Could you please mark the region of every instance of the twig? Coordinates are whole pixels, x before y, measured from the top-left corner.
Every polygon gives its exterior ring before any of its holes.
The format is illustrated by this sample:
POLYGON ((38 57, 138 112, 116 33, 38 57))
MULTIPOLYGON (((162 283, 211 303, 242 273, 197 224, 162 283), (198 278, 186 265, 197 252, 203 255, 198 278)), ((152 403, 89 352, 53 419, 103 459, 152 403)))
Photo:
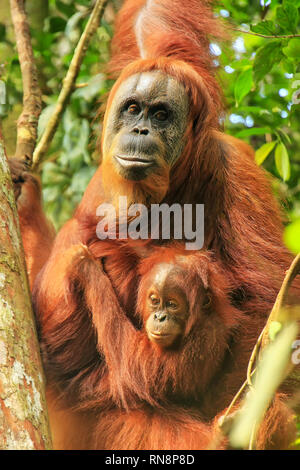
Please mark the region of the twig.
POLYGON ((269 334, 270 324, 278 319, 279 312, 280 312, 285 301, 290 287, 293 281, 298 274, 300 274, 300 252, 295 258, 292 263, 290 267, 287 271, 283 282, 273 307, 269 316, 267 322, 262 331, 252 351, 248 365, 247 372, 247 380, 250 386, 251 382, 252 368, 254 363, 260 350, 265 348, 265 347, 269 341, 269 334))
MULTIPOLYGON (((252 351, 248 365, 247 372, 247 377, 246 379, 234 397, 223 416, 223 423, 225 423, 227 417, 235 404, 240 397, 242 393, 247 387, 252 386, 252 377, 256 371, 256 367, 253 371, 252 369, 259 352, 266 347, 269 341, 269 330, 271 322, 276 321, 278 318, 279 313, 286 299, 290 286, 297 275, 300 274, 300 252, 295 258, 287 271, 283 282, 271 312, 265 325, 252 351)), ((252 447, 253 443, 251 438, 250 446, 252 447)), ((252 428, 252 435, 255 432, 252 428)))
POLYGON ((252 368, 257 356, 257 354, 261 345, 262 340, 265 329, 264 327, 252 351, 249 361, 247 369, 247 382, 249 386, 252 386, 252 382, 251 378, 252 374, 252 368))
POLYGON ((292 263, 290 267, 287 271, 283 282, 279 292, 276 299, 275 303, 269 316, 265 327, 263 333, 261 345, 263 349, 269 341, 268 337, 269 333, 270 324, 278 319, 278 315, 287 297, 289 289, 293 281, 298 274, 300 274, 300 252, 295 258, 292 263))
POLYGON ((74 87, 75 81, 78 75, 82 61, 86 52, 91 39, 99 24, 108 0, 97 0, 94 7, 89 20, 81 37, 75 50, 69 69, 65 78, 63 81, 63 85, 54 111, 36 148, 33 155, 33 163, 32 167, 34 171, 43 159, 50 145, 59 123, 59 121, 65 109, 74 87))
POLYGON ((271 39, 278 39, 295 38, 300 37, 300 34, 282 35, 265 35, 260 33, 256 33, 254 32, 241 30, 237 28, 231 28, 232 30, 243 34, 247 34, 264 38, 271 39))
POLYGON ((24 6, 25 0, 10 0, 11 15, 15 33, 17 49, 18 53, 22 76, 23 88, 23 110, 17 122, 17 140, 15 157, 23 159, 28 157, 31 161, 37 138, 37 129, 38 121, 42 108, 42 95, 38 83, 38 78, 37 69, 35 65, 31 41, 30 31, 27 17, 24 6))
MULTIPOLYGON (((234 405, 237 401, 249 383, 248 379, 246 379, 234 397, 226 411, 223 416, 223 422, 225 422, 225 420, 230 413, 234 405)), ((256 369, 254 369, 251 373, 251 378, 254 373, 255 373, 256 369)))
POLYGON ((87 83, 78 83, 80 84, 75 84, 75 88, 78 89, 87 87, 89 84, 87 83))

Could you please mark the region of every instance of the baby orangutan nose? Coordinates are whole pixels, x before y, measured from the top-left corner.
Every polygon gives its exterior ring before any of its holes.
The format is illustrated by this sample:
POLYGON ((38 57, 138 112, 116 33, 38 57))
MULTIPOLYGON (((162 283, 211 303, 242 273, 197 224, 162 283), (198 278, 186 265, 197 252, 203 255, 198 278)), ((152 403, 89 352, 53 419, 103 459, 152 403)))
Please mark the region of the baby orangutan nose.
POLYGON ((160 313, 155 313, 154 315, 154 319, 159 321, 160 322, 164 322, 162 321, 166 320, 167 316, 167 314, 163 312, 158 312, 160 313))
POLYGON ((147 320, 146 325, 146 329, 149 340, 163 348, 167 348, 171 346, 175 346, 182 335, 184 329, 182 324, 178 322, 176 316, 168 313, 163 310, 151 313, 147 320))

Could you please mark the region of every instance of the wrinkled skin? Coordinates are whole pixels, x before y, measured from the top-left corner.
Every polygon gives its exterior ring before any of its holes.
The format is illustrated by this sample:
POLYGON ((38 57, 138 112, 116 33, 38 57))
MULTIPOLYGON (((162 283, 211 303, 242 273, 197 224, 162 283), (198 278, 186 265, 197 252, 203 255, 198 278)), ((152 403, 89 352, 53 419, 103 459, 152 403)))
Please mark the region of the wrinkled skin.
POLYGON ((119 174, 126 179, 138 181, 144 179, 158 167, 161 157, 168 166, 172 167, 182 153, 184 136, 187 122, 188 110, 188 98, 183 86, 171 77, 158 71, 138 74, 131 76, 118 88, 107 119, 103 150, 104 158, 111 158, 119 174))

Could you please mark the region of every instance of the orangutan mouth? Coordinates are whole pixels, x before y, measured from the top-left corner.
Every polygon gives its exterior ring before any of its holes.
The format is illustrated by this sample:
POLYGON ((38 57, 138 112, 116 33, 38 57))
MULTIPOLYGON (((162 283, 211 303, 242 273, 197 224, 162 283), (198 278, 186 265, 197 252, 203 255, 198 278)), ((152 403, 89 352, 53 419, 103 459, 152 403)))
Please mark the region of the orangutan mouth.
POLYGON ((119 164, 125 168, 140 167, 148 167, 153 165, 154 164, 154 160, 144 159, 139 157, 123 155, 122 156, 118 155, 114 157, 118 162, 119 164))

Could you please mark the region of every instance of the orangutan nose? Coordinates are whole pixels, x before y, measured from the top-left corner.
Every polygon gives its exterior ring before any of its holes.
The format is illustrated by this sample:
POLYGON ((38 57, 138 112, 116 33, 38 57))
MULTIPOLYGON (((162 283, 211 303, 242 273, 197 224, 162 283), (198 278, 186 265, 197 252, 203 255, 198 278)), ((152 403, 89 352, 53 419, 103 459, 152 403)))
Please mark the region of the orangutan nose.
POLYGON ((138 126, 134 127, 133 132, 137 134, 144 135, 148 135, 149 133, 149 129, 145 127, 141 127, 138 126))
POLYGON ((167 314, 163 312, 158 312, 160 313, 156 313, 154 316, 155 320, 159 320, 157 321, 162 322, 166 320, 167 316, 167 314))

